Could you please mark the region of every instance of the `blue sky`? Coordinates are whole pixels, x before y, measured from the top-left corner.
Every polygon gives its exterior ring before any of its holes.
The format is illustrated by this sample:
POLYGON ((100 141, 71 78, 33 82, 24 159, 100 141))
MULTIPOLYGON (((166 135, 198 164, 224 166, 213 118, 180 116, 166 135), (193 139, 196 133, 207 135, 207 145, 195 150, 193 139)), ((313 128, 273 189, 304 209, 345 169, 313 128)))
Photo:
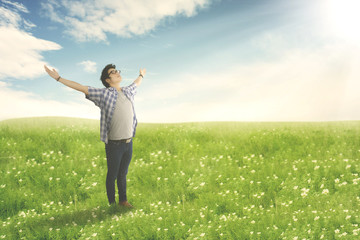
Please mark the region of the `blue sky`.
POLYGON ((82 94, 66 87, 47 76, 43 69, 44 64, 55 67, 62 77, 93 87, 103 87, 99 79, 102 68, 109 63, 115 64, 122 72, 124 86, 130 84, 137 77, 140 68, 147 68, 147 73, 135 99, 136 110, 139 122, 237 121, 315 121, 360 120, 360 71, 358 65, 360 58, 360 34, 356 24, 360 19, 357 13, 360 5, 356 0, 295 0, 291 1, 281 0, 221 0, 114 0, 80 1, 60 0, 18 1, 0 0, 0 120, 11 118, 39 116, 64 116, 99 119, 99 109, 82 94))

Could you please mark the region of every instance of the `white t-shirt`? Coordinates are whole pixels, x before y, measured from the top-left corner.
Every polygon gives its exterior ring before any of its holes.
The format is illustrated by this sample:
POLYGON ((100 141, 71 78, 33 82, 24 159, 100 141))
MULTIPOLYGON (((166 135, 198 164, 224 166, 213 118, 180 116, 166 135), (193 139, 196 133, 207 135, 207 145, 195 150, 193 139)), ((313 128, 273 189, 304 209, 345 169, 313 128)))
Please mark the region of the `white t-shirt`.
POLYGON ((118 96, 113 114, 110 125, 108 139, 111 140, 115 140, 128 139, 132 137, 133 135, 133 110, 131 102, 125 95, 122 91, 118 91, 118 96))

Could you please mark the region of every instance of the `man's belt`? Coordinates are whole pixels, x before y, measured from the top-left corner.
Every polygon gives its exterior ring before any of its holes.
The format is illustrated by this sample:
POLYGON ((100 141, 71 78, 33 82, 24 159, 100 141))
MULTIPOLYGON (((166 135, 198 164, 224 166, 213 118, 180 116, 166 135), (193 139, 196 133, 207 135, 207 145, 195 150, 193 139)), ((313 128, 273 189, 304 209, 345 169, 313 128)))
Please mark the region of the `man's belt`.
POLYGON ((130 143, 132 139, 133 138, 129 138, 129 139, 114 140, 108 140, 109 144, 110 142, 115 143, 130 143))

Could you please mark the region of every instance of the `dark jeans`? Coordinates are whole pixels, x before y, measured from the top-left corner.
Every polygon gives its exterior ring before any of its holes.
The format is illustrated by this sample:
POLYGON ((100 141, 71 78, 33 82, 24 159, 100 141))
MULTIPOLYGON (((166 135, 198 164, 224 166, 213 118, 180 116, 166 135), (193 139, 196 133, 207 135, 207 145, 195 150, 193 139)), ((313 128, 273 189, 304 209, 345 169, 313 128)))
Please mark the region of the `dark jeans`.
POLYGON ((119 196, 119 202, 127 201, 126 190, 126 176, 128 172, 128 168, 132 157, 132 150, 133 146, 132 141, 130 143, 120 142, 113 142, 109 141, 109 143, 105 145, 108 169, 106 181, 106 187, 108 200, 110 204, 115 203, 115 180, 117 180, 117 184, 119 196))

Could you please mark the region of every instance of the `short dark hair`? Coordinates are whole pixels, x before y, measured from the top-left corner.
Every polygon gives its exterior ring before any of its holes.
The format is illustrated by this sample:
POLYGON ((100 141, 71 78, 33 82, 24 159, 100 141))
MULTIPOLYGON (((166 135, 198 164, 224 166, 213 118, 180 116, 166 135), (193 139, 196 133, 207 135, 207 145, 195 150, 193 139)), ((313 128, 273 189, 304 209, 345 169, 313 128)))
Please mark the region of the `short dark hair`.
POLYGON ((112 68, 116 69, 116 66, 113 64, 109 64, 107 65, 106 65, 104 69, 103 68, 101 76, 100 78, 103 84, 106 88, 110 87, 109 83, 107 82, 106 81, 107 78, 109 78, 108 70, 112 68))

